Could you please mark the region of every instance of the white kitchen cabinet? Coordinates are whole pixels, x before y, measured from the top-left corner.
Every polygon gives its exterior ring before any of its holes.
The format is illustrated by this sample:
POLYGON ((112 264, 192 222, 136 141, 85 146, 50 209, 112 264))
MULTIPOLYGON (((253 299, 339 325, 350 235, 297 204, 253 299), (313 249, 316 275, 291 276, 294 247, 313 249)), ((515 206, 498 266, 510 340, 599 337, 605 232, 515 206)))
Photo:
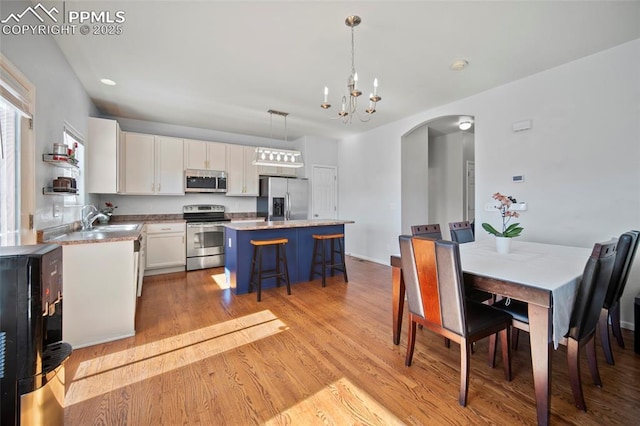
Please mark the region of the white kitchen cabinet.
POLYGON ((227 149, 227 196, 258 196, 259 188, 259 182, 258 167, 252 164, 255 151, 255 147, 228 144, 227 149))
POLYGON ((171 272, 184 271, 186 263, 186 226, 184 222, 169 223, 151 223, 146 225, 146 256, 145 275, 153 275, 171 272))
POLYGON ((134 240, 112 242, 63 245, 63 269, 64 303, 63 340, 71 344, 74 349, 132 336, 135 332, 136 283, 133 272, 135 268, 134 240))
POLYGON ((184 195, 184 184, 183 139, 127 132, 123 132, 125 165, 124 170, 124 190, 125 194, 170 195, 184 195))
POLYGON ((259 175, 274 176, 292 177, 296 177, 296 168, 289 167, 267 166, 259 166, 258 171, 259 171, 259 175))
POLYGON ((226 144, 222 143, 202 141, 198 140, 184 140, 184 168, 187 169, 213 170, 220 171, 226 171, 226 144))
POLYGON ((121 163, 122 159, 121 138, 121 131, 118 122, 114 120, 97 118, 89 118, 89 127, 87 149, 87 164, 86 168, 87 178, 87 189, 88 193, 115 194, 121 192, 122 172, 121 163))

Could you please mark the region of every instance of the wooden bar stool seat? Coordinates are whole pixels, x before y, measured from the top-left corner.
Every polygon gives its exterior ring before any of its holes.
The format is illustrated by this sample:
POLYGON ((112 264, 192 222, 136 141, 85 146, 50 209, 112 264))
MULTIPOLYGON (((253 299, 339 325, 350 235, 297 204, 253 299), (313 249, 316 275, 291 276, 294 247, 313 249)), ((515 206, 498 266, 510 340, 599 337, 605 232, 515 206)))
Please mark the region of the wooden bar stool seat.
POLYGON ((313 280, 314 275, 322 275, 322 287, 326 287, 326 273, 328 268, 332 277, 335 270, 343 272, 344 282, 348 283, 344 247, 343 242, 344 234, 340 233, 336 234, 316 234, 312 235, 314 242, 314 246, 309 281, 313 280), (327 251, 326 242, 330 242, 329 253, 331 259, 327 259, 327 251), (336 253, 339 257, 337 263, 335 257, 336 253), (320 267, 321 271, 317 271, 318 267, 320 267), (335 242, 339 247, 336 248, 335 242))
POLYGON ((280 282, 285 281, 288 296, 291 294, 290 284, 286 254, 286 249, 285 245, 289 242, 287 238, 279 238, 278 239, 258 240, 251 240, 250 244, 254 246, 252 263, 251 276, 249 286, 249 293, 255 288, 257 289, 257 302, 261 301, 262 280, 275 277, 277 286, 280 287, 280 282), (263 250, 269 247, 275 247, 275 268, 271 269, 263 269, 263 250))

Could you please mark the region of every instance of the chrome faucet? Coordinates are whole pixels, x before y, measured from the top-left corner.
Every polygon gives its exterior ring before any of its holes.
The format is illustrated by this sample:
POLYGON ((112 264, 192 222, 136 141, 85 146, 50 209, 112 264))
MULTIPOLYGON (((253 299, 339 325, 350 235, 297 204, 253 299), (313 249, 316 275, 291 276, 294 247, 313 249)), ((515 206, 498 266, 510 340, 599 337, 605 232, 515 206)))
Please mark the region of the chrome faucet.
POLYGON ((82 230, 89 230, 93 228, 93 223, 97 220, 101 218, 109 220, 108 216, 98 211, 98 209, 93 205, 86 205, 82 207, 81 214, 81 220, 82 230), (85 209, 89 210, 86 214, 85 209))

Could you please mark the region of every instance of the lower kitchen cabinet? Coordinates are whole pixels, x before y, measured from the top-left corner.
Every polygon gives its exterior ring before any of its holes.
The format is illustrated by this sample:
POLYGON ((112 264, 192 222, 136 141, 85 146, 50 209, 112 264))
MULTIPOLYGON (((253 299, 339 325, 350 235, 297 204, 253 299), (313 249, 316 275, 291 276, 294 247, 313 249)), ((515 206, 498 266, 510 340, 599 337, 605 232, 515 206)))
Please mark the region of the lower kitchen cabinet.
POLYGON ((154 275, 172 272, 184 271, 186 263, 186 247, 185 243, 186 233, 186 226, 184 222, 170 223, 150 223, 146 225, 146 256, 145 275, 154 275))
POLYGON ((134 251, 134 240, 112 242, 63 245, 63 269, 64 303, 63 340, 71 344, 74 349, 129 337, 135 335, 136 280, 134 275, 136 256, 139 254, 134 251))

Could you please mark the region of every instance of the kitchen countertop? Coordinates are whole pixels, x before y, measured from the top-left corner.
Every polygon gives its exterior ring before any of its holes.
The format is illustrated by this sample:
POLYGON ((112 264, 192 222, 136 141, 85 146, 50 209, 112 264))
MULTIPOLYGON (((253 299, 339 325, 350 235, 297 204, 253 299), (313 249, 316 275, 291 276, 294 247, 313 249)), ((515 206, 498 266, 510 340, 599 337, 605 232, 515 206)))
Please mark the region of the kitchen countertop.
POLYGON ((307 227, 322 226, 341 225, 355 223, 354 221, 344 220, 322 219, 313 219, 311 220, 298 220, 276 221, 252 222, 233 222, 223 225, 227 228, 240 231, 258 230, 269 229, 281 229, 294 228, 307 227))
POLYGON ((100 225, 96 226, 92 229, 83 231, 81 230, 71 230, 66 232, 63 230, 57 233, 44 233, 42 242, 59 244, 64 245, 79 244, 112 242, 121 241, 136 240, 140 237, 144 224, 143 222, 131 223, 123 223, 119 222, 114 224, 100 225), (133 229, 114 229, 122 225, 131 225, 136 227, 133 229))

